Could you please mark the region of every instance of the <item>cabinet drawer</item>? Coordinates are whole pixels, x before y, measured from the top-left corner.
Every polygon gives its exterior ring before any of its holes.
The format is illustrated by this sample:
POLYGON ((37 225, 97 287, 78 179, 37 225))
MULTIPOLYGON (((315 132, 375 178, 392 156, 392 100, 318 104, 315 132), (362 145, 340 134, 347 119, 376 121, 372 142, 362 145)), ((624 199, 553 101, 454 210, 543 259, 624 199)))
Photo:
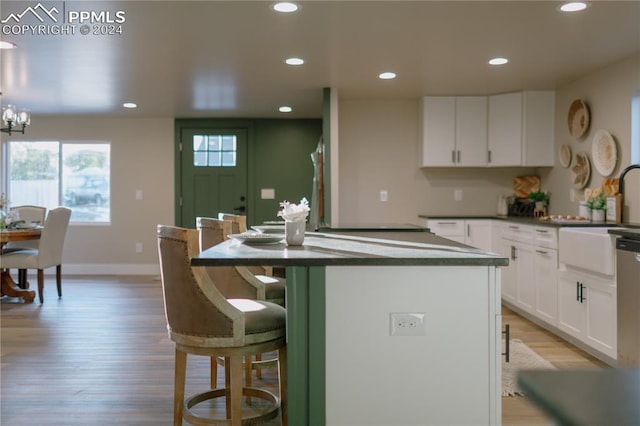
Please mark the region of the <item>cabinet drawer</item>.
POLYGON ((465 220, 451 220, 443 219, 441 220, 428 220, 428 227, 430 231, 439 236, 447 237, 454 236, 460 236, 464 237, 465 233, 465 220))
POLYGON ((558 245, 558 234, 557 229, 549 227, 535 227, 534 232, 534 237, 535 245, 540 247, 544 247, 553 249, 557 249, 558 245))
POLYGON ((511 223, 504 223, 503 226, 503 238, 508 240, 521 242, 529 244, 534 244, 534 227, 532 226, 515 224, 511 223))

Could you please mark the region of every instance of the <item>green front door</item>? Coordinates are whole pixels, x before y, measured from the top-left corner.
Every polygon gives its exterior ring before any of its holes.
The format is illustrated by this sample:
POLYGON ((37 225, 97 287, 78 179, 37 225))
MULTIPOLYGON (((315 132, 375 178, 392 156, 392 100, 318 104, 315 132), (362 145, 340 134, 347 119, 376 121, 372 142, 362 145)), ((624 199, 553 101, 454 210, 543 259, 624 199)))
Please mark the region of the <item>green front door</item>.
POLYGON ((179 225, 188 228, 195 228, 195 220, 196 216, 215 217, 221 212, 247 215, 247 130, 239 128, 208 128, 198 129, 186 128, 181 130, 181 158, 180 195, 181 199, 179 225))

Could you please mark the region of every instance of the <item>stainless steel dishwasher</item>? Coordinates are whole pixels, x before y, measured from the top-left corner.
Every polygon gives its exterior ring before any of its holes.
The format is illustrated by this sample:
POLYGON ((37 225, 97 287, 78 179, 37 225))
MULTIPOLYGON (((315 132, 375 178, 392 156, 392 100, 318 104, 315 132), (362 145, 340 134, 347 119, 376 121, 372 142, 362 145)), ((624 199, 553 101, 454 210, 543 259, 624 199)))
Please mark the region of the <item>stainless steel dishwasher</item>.
POLYGON ((623 234, 616 241, 617 303, 617 342, 618 354, 617 361, 619 367, 640 367, 640 230, 633 230, 623 234))

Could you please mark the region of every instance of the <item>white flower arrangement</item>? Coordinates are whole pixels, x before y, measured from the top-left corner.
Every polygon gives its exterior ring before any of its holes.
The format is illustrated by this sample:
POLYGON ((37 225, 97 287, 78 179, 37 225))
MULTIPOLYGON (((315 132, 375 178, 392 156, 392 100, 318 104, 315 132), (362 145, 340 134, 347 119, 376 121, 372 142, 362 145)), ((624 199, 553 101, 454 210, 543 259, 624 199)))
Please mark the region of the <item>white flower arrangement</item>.
POLYGON ((298 205, 287 201, 280 202, 281 210, 277 212, 277 216, 281 217, 287 222, 306 221, 306 218, 309 214, 310 209, 308 203, 307 199, 303 197, 298 205))

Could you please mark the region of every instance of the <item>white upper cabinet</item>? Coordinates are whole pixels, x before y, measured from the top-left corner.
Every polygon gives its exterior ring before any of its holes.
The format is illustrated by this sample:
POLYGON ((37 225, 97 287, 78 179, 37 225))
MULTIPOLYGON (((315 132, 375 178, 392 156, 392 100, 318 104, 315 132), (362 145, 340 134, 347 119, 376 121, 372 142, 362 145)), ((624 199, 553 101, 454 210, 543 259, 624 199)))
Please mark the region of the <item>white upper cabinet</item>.
POLYGON ((522 92, 512 93, 489 96, 489 121, 488 136, 489 166, 517 166, 521 165, 522 152, 522 92))
POLYGON ((522 166, 554 166, 555 151, 554 144, 555 92, 551 91, 525 91, 523 101, 523 139, 522 166))
POLYGON ((422 166, 429 167, 449 167, 453 166, 482 167, 487 166, 487 96, 465 96, 461 97, 443 96, 429 97, 423 98, 423 151, 422 166))
POLYGON ((522 92, 495 95, 489 96, 489 120, 488 136, 489 166, 493 167, 510 166, 554 166, 554 115, 555 97, 553 91, 526 91, 522 92))

